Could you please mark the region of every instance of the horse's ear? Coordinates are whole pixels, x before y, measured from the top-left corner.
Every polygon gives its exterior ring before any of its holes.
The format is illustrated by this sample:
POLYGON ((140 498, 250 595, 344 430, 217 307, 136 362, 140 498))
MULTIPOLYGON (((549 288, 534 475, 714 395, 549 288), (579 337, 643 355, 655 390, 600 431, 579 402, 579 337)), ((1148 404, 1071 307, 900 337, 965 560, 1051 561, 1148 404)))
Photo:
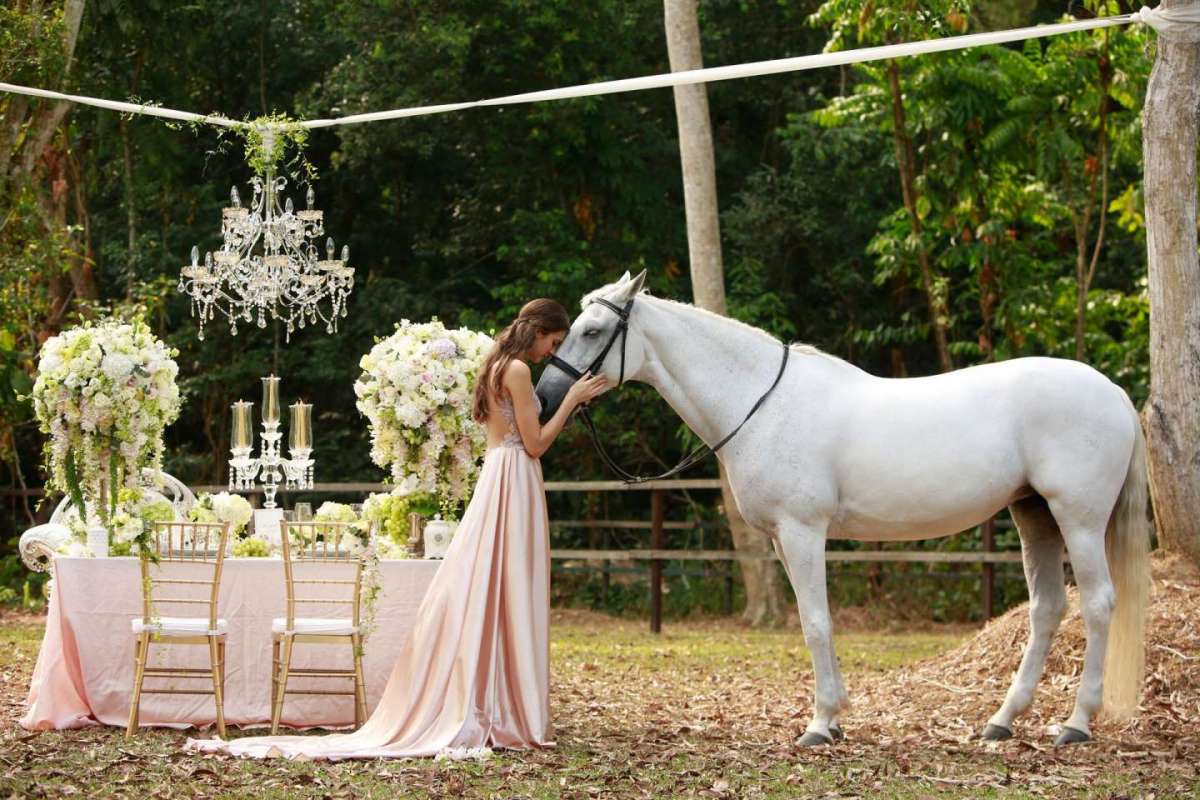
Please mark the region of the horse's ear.
POLYGON ((631 279, 631 274, 627 269, 623 275, 617 282, 618 285, 625 284, 631 279))
POLYGON ((628 288, 628 297, 632 297, 641 292, 644 284, 647 272, 644 268, 637 276, 632 279, 632 286, 628 288))

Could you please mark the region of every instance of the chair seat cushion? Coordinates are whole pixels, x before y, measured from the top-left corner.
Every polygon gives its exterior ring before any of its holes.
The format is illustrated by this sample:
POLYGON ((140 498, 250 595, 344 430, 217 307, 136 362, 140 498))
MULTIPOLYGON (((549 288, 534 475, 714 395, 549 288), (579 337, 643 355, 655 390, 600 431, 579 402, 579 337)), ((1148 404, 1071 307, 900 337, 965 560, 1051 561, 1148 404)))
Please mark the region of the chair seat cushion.
POLYGON ((188 618, 160 617, 147 624, 140 618, 131 619, 133 633, 136 635, 148 630, 158 635, 169 636, 219 635, 226 635, 228 628, 226 619, 218 619, 216 629, 209 630, 209 618, 188 618))
POLYGON ((358 629, 349 618, 336 619, 326 618, 295 618, 294 623, 294 629, 288 631, 286 618, 275 618, 272 622, 272 633, 348 635, 357 633, 358 629))

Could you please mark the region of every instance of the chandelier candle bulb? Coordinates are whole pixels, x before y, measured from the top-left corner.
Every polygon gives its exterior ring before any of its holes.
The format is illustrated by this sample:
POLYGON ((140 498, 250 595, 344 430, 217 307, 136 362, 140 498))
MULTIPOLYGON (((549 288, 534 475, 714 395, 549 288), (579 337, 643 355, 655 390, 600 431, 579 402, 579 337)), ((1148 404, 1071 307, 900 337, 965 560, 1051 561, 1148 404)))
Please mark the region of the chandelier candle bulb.
POLYGON ((314 190, 311 185, 307 188, 306 199, 306 209, 310 209, 314 206, 315 202, 315 194, 314 190))
POLYGON ((240 197, 236 186, 232 186, 230 194, 231 205, 236 208, 239 208, 241 206, 240 197))
POLYGON ((277 425, 280 419, 279 398, 279 377, 272 375, 262 378, 263 386, 263 407, 262 414, 263 422, 269 425, 277 425))
POLYGON ((299 401, 290 406, 290 426, 289 449, 293 454, 302 451, 306 453, 311 451, 312 445, 311 412, 312 404, 299 401))

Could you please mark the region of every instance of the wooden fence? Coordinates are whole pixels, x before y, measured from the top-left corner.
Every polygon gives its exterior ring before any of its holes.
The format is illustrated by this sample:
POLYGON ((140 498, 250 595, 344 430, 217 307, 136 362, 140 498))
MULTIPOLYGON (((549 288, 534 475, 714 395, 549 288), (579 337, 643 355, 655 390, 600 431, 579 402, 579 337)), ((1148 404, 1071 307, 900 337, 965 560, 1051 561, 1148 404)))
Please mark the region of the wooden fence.
MULTIPOLYGON (((649 590, 650 629, 654 633, 661 633, 664 562, 672 561, 727 562, 727 611, 732 603, 732 561, 779 560, 773 551, 756 554, 741 554, 733 550, 666 549, 665 543, 666 530, 695 530, 713 525, 694 521, 666 521, 665 516, 665 494, 670 491, 691 490, 721 490, 719 479, 671 479, 630 485, 620 481, 550 481, 545 484, 546 492, 650 492, 650 520, 612 520, 552 521, 552 527, 600 528, 650 531, 650 547, 643 549, 551 549, 551 559, 563 561, 600 561, 607 582, 609 561, 650 561, 649 590)), ((918 550, 831 550, 826 553, 826 562, 866 562, 979 564, 981 568, 981 607, 985 619, 992 618, 996 563, 1021 563, 1021 554, 1017 551, 995 552, 994 547, 994 530, 1005 522, 989 518, 982 526, 983 551, 949 552, 918 550)), ((317 483, 303 494, 364 494, 390 491, 393 487, 387 484, 362 482, 317 483)), ((0 489, 0 498, 37 498, 43 495, 42 489, 0 489)), ((191 487, 195 493, 228 491, 227 485, 202 485, 191 487)), ((256 506, 262 489, 244 492, 256 506)), ((279 491, 280 497, 301 493, 279 491)))

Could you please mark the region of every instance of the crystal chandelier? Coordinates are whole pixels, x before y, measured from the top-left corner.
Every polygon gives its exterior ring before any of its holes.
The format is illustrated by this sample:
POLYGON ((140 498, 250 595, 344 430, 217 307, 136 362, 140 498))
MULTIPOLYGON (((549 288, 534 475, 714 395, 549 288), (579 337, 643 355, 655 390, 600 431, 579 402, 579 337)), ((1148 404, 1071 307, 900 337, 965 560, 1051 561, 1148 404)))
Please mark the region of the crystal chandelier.
MULTIPOLYGON (((354 269, 348 265, 349 247, 343 246, 338 259, 333 238, 326 239, 325 258, 321 259, 316 243, 324 233, 323 212, 314 208, 315 194, 311 186, 307 189, 305 210, 295 210, 290 196, 281 208, 279 199, 288 182, 268 168, 265 178, 253 177, 253 197, 248 207, 243 207, 236 185, 230 190, 231 205, 222 210, 222 249, 207 253, 200 264, 198 246, 191 249, 191 263, 182 268, 178 288, 190 297, 192 315, 199 314, 199 339, 203 340, 205 323, 214 319, 217 311, 229 319, 231 334, 237 336, 238 320, 248 323, 256 319, 258 328, 266 328, 267 317, 285 321, 288 342, 294 330, 322 320, 328 333, 337 332, 337 318, 347 316, 347 299, 354 285, 354 269)), ((271 151, 273 135, 269 132, 262 135, 267 152, 271 151)))

